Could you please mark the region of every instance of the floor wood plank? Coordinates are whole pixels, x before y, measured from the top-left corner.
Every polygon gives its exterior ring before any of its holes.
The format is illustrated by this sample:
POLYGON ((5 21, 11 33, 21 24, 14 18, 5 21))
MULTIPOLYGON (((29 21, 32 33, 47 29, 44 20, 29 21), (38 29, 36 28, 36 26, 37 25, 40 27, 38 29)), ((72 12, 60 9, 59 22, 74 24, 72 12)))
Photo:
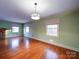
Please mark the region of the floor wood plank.
POLYGON ((21 37, 15 37, 17 38, 13 38, 2 40, 0 42, 0 59, 79 59, 79 53, 75 51, 60 47, 54 45, 50 45, 50 44, 35 40, 35 39, 30 38, 26 38, 22 39, 21 37), (8 41, 5 41, 6 40, 8 41))

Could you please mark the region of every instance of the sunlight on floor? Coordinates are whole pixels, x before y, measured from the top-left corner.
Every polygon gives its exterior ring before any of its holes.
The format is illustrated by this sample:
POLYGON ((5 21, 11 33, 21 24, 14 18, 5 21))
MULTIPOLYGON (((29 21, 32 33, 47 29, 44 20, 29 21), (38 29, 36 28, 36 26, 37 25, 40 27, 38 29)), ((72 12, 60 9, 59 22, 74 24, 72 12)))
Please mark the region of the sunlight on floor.
POLYGON ((24 44, 26 48, 29 48, 29 39, 24 39, 24 44))
POLYGON ((58 59, 58 55, 53 51, 49 49, 47 49, 46 54, 46 58, 44 59, 58 59))
POLYGON ((19 40, 18 39, 14 39, 13 41, 12 39, 12 46, 11 44, 12 48, 15 48, 19 46, 19 40))

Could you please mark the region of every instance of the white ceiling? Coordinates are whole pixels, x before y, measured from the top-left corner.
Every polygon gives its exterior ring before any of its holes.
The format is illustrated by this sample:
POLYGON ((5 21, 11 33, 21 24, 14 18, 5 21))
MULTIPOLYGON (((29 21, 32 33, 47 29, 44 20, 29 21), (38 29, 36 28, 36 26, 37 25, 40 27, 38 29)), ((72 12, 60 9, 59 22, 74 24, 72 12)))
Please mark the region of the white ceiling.
POLYGON ((77 9, 79 8, 79 0, 0 0, 0 19, 1 19, 14 22, 24 23, 30 21, 31 21, 30 15, 31 17, 32 12, 34 12, 34 3, 37 2, 38 3, 37 8, 37 10, 40 14, 42 19, 43 18, 47 16, 54 15, 54 14, 66 11, 77 9))

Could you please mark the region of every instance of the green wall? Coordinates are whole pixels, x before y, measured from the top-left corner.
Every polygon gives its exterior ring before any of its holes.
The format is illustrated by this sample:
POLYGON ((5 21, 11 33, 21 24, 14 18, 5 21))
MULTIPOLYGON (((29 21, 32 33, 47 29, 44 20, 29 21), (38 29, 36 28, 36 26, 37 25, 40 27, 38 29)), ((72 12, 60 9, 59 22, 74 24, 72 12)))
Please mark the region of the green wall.
POLYGON ((51 16, 41 19, 37 21, 35 21, 29 22, 24 25, 24 27, 29 26, 30 28, 30 33, 28 33, 24 32, 24 36, 29 37, 36 38, 42 41, 48 42, 49 43, 54 44, 67 48, 72 49, 78 51, 79 51, 79 44, 78 46, 79 42, 79 11, 74 11, 72 12, 66 12, 51 16), (51 36, 47 36, 46 33, 46 25, 50 25, 48 24, 59 24, 59 36, 57 37, 51 36), (53 40, 53 42, 50 42, 50 40, 53 40))
POLYGON ((63 16, 61 16, 60 30, 60 39, 61 39, 63 40, 59 42, 62 43, 64 43, 62 44, 67 45, 71 47, 78 48, 79 50, 79 44, 78 46, 79 42, 79 11, 75 11, 75 12, 68 14, 67 14, 63 16))
POLYGON ((0 28, 6 28, 6 30, 9 30, 7 34, 6 33, 6 38, 12 37, 21 36, 22 34, 22 25, 18 23, 9 22, 5 21, 0 21, 0 28), (14 33, 11 31, 12 27, 13 26, 19 26, 19 28, 20 28, 18 33, 14 33))

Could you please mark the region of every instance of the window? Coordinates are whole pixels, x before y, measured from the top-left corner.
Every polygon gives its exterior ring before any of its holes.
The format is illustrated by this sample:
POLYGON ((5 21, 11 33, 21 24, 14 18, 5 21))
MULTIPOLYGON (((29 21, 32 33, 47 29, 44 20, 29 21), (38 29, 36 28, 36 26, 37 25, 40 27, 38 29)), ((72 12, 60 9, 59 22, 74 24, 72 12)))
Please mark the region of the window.
POLYGON ((12 32, 19 32, 19 27, 12 27, 12 32))
POLYGON ((54 36, 58 36, 58 25, 56 24, 54 25, 47 25, 46 28, 47 31, 46 32, 47 35, 54 36))
POLYGON ((9 30, 6 30, 5 33, 7 35, 11 32, 10 28, 9 30))
POLYGON ((27 27, 29 26, 25 27, 25 32, 29 33, 29 27, 27 27))

